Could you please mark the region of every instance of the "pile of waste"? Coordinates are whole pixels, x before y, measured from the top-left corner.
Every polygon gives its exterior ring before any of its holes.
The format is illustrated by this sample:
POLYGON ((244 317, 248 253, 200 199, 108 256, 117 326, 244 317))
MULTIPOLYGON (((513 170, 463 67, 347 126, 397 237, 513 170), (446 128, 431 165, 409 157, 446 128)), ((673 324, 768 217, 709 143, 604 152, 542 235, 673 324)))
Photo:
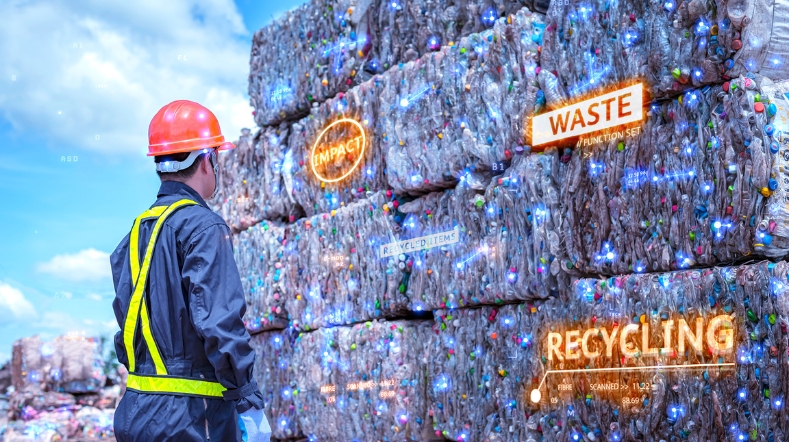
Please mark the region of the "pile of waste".
POLYGON ((5 404, 2 414, 7 421, 0 421, 0 434, 5 442, 45 442, 95 440, 114 440, 113 421, 114 412, 121 395, 121 387, 118 383, 119 377, 112 374, 110 382, 104 373, 100 339, 76 334, 66 334, 46 343, 37 336, 20 339, 14 343, 12 357, 10 364, 11 382, 4 400, 0 399, 0 405, 5 404))

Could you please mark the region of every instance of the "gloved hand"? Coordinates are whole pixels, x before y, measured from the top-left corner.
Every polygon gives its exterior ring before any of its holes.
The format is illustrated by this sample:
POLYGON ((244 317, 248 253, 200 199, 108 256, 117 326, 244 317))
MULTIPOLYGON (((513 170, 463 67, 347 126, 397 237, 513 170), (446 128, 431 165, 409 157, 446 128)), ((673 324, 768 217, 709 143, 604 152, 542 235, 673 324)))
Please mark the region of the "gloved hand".
POLYGON ((242 442, 269 442, 271 435, 271 429, 266 417, 262 409, 259 410, 252 408, 245 412, 240 414, 238 423, 242 434, 242 442))

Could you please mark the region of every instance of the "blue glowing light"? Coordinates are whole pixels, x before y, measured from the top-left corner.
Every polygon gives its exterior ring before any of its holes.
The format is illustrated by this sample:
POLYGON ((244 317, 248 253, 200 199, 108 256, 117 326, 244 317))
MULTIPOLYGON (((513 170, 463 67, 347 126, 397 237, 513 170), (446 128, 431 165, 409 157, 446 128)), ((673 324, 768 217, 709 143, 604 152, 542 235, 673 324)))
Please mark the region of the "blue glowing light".
POLYGON ((443 392, 448 390, 451 386, 451 381, 450 377, 446 374, 442 373, 436 377, 433 381, 433 390, 436 392, 443 392))
POLYGON ((737 399, 741 401, 745 401, 747 398, 747 390, 743 388, 741 388, 737 393, 737 399))
POLYGON ((695 34, 699 36, 703 36, 707 34, 710 30, 710 24, 705 21, 703 17, 701 17, 695 28, 695 34))
POLYGON ((495 9, 493 8, 487 8, 482 14, 481 19, 483 23, 484 23, 488 26, 492 26, 495 22, 497 18, 497 14, 495 9))

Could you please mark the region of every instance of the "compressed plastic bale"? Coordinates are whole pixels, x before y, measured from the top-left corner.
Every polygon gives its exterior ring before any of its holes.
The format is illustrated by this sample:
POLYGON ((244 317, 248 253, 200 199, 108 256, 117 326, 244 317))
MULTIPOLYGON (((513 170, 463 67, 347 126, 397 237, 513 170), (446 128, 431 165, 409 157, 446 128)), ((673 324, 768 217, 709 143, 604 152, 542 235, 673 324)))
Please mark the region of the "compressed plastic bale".
POLYGON ((407 312, 409 301, 406 292, 407 280, 403 270, 404 265, 395 258, 379 259, 379 246, 391 240, 397 230, 393 198, 390 191, 388 198, 385 193, 378 193, 329 213, 302 219, 288 226, 289 243, 284 252, 288 264, 284 271, 290 284, 285 290, 288 294, 285 304, 293 327, 307 330, 339 324, 348 324, 383 317, 401 316, 407 312))
POLYGON ((764 210, 765 196, 769 194, 770 167, 773 155, 768 147, 772 144, 764 103, 758 101, 760 79, 741 77, 725 84, 687 92, 674 100, 652 105, 643 125, 629 135, 622 133, 596 145, 583 147, 573 152, 562 191, 568 229, 563 234, 569 259, 581 271, 605 274, 672 270, 699 265, 707 266, 746 256, 760 250, 754 236, 764 210))
POLYGON ((643 80, 655 97, 669 96, 687 88, 723 82, 723 72, 734 64, 731 60, 736 51, 749 44, 739 35, 745 23, 731 18, 742 2, 736 1, 707 2, 700 0, 685 2, 672 0, 647 2, 637 1, 574 0, 552 3, 547 14, 547 26, 540 60, 541 66, 558 77, 557 87, 563 89, 570 98, 580 97, 603 86, 614 86, 637 78, 643 80))
POLYGON ((534 112, 538 91, 536 80, 538 49, 544 25, 542 15, 523 10, 497 22, 493 28, 465 37, 452 45, 385 72, 381 97, 382 148, 386 151, 387 179, 396 193, 420 193, 454 186, 465 173, 474 173, 489 178, 494 165, 499 168, 522 148, 524 118, 534 112))
POLYGON ((526 423, 527 393, 523 390, 537 374, 538 363, 532 345, 543 324, 535 320, 537 306, 521 304, 496 307, 468 308, 436 311, 430 346, 431 357, 428 366, 428 385, 429 411, 434 423, 435 434, 448 440, 481 441, 523 441, 526 423))
POLYGON ((97 339, 70 334, 58 337, 50 342, 42 342, 38 336, 20 339, 14 343, 12 362, 12 382, 16 390, 21 391, 29 386, 72 393, 85 393, 99 390, 107 380, 103 372, 103 362, 100 343, 97 339))
POLYGON ((454 189, 430 194, 401 205, 399 210, 405 214, 399 240, 414 239, 457 230, 458 243, 441 245, 428 250, 419 250, 400 256, 407 263, 409 307, 411 311, 451 308, 545 298, 557 294, 569 285, 569 273, 558 258, 566 254, 559 239, 561 223, 564 216, 560 208, 560 176, 564 167, 555 151, 542 155, 516 155, 513 165, 504 174, 492 181, 485 192, 461 185, 454 189))
POLYGON ((771 177, 768 181, 768 189, 771 193, 767 200, 764 217, 758 225, 756 236, 756 242, 763 245, 764 254, 771 257, 781 257, 789 253, 789 210, 786 206, 789 202, 789 97, 789 81, 778 82, 772 84, 768 81, 763 80, 761 89, 766 113, 774 115, 772 121, 773 139, 769 145, 770 151, 774 153, 771 171, 771 177))
POLYGON ((282 191, 284 187, 283 170, 292 161, 288 154, 287 141, 291 126, 284 124, 277 127, 270 127, 258 130, 253 136, 248 129, 244 129, 235 149, 220 153, 220 179, 217 196, 210 201, 214 210, 224 218, 235 234, 263 220, 290 220, 301 217, 301 210, 291 195, 282 191))
POLYGON ((261 126, 276 124, 286 119, 299 118, 309 112, 311 106, 321 103, 367 80, 372 75, 383 72, 400 63, 408 62, 468 35, 491 27, 497 19, 515 13, 524 7, 543 12, 547 9, 548 1, 454 0, 358 0, 335 0, 328 3, 314 0, 286 13, 283 17, 254 34, 250 59, 249 92, 251 105, 256 109, 255 120, 261 126))
POLYGON ((299 425, 293 400, 298 392, 290 370, 293 359, 293 346, 295 338, 294 333, 286 331, 266 331, 253 335, 250 341, 251 346, 255 352, 255 360, 254 375, 259 389, 264 393, 264 412, 270 424, 272 431, 272 437, 278 439, 303 438, 299 425))
POLYGON ((295 277, 287 272, 289 257, 284 252, 287 241, 285 228, 268 222, 262 222, 234 236, 234 255, 245 294, 246 308, 244 322, 248 330, 255 332, 264 330, 285 328, 288 324, 288 313, 286 307, 286 298, 290 294, 287 289, 293 282, 289 279, 295 277))
POLYGON ((551 300, 539 310, 541 327, 535 337, 537 356, 544 366, 528 389, 536 388, 546 371, 580 369, 580 373, 551 373, 546 379, 539 404, 528 408, 529 417, 528 434, 522 440, 599 440, 746 440, 785 440, 789 428, 783 407, 786 394, 786 287, 789 264, 782 261, 777 263, 764 262, 736 267, 721 267, 656 274, 618 276, 606 279, 581 279, 575 285, 577 294, 568 300, 551 300), (549 332, 565 336, 565 331, 576 330, 580 336, 596 328, 587 344, 589 352, 600 352, 600 356, 592 359, 582 356, 576 360, 567 359, 568 348, 564 342, 549 360, 547 344, 549 332), (622 339, 615 339, 609 358, 604 338, 618 325, 620 334, 626 325, 636 327, 625 344, 631 351, 640 350, 632 357, 624 357, 622 339), (685 320, 694 335, 698 332, 693 323, 700 318, 703 335, 698 353, 690 337, 683 338, 686 352, 679 352, 679 330, 685 320), (711 336, 720 345, 722 354, 711 353, 709 330, 715 316, 729 316, 733 330, 724 323, 711 336), (710 367, 670 369, 666 367, 687 364, 716 364, 710 367), (614 373, 594 373, 585 369, 626 368, 614 373), (731 330, 731 340, 728 346, 724 330, 731 330), (666 329, 672 341, 666 342, 666 329), (558 383, 569 387, 560 389, 558 383))
POLYGON ((294 400, 301 429, 308 438, 324 441, 373 440, 406 441, 429 440, 423 435, 427 429, 425 367, 432 355, 427 351, 431 321, 373 321, 362 324, 322 329, 300 335, 295 344, 291 370, 299 390, 294 400))
MULTIPOLYGON (((378 90, 382 87, 380 77, 376 77, 314 108, 310 116, 292 124, 288 142, 289 149, 286 154, 291 159, 282 170, 284 184, 283 191, 300 206, 308 217, 316 214, 327 213, 365 197, 374 192, 387 189, 383 156, 380 146, 378 124, 378 90), (348 173, 347 177, 336 182, 324 182, 316 175, 312 161, 313 148, 325 129, 340 119, 350 119, 360 124, 365 133, 365 143, 362 158, 356 167, 351 167, 355 164, 341 158, 339 164, 336 159, 325 167, 342 168, 336 175, 341 176, 341 172, 348 173)), ((346 127, 342 131, 343 125, 336 126, 343 132, 331 134, 337 139, 329 139, 327 135, 321 138, 321 146, 350 142, 351 137, 358 136, 357 129, 350 123, 345 123, 346 127)), ((324 178, 335 179, 334 175, 324 178)), ((326 173, 320 169, 318 173, 326 173)))
POLYGON ((756 0, 733 2, 737 8, 728 7, 729 15, 733 21, 742 21, 744 27, 742 31, 741 41, 743 45, 742 49, 736 53, 729 63, 735 65, 725 73, 732 77, 743 75, 749 72, 758 73, 774 80, 780 80, 789 78, 789 70, 784 63, 789 60, 789 3, 785 0, 772 1, 756 0))
MULTIPOLYGON (((49 345, 53 350, 51 357, 53 367, 48 371, 51 379, 57 381, 62 389, 71 393, 78 393, 97 392, 104 386, 106 379, 103 370, 104 365, 101 345, 98 339, 75 335, 64 335, 56 338, 49 345)), ((45 344, 41 349, 41 354, 45 359, 50 351, 45 344)))

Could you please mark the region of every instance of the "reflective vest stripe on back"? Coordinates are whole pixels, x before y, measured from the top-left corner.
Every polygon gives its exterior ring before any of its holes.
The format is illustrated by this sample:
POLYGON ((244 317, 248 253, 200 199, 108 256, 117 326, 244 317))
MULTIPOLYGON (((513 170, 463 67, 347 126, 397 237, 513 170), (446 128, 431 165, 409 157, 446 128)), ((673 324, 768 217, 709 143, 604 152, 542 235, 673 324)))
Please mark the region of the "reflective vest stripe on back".
POLYGON ((188 395, 223 398, 222 392, 226 390, 219 382, 169 376, 151 330, 148 308, 144 294, 154 248, 159 233, 163 224, 172 213, 185 206, 199 204, 193 200, 183 199, 168 206, 156 206, 142 213, 135 221, 130 234, 130 256, 131 278, 133 285, 132 293, 123 329, 123 340, 129 363, 128 389, 151 393, 188 395), (136 363, 134 352, 134 339, 138 321, 140 317, 143 337, 156 369, 156 375, 143 375, 135 373, 136 363), (141 267, 139 261, 139 226, 142 221, 150 218, 157 218, 145 251, 145 256, 141 267))

